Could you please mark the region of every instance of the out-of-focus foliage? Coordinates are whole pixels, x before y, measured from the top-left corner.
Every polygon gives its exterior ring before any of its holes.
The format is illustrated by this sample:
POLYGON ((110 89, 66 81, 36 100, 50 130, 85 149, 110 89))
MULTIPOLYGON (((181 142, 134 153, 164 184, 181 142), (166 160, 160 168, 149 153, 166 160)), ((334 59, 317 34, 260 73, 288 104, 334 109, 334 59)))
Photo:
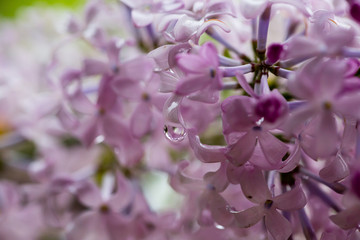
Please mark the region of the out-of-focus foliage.
POLYGON ((27 7, 37 5, 41 5, 55 7, 62 7, 75 9, 80 6, 82 6, 85 2, 85 0, 0 0, 0 18, 6 17, 7 18, 11 18, 15 17, 18 11, 25 7, 27 7))

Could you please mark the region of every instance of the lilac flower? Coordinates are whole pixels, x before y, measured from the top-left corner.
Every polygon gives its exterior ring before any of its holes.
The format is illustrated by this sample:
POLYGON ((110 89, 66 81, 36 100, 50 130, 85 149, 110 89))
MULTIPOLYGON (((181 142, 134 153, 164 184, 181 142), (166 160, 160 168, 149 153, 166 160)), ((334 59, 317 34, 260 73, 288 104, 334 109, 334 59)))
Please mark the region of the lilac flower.
POLYGON ((218 58, 217 51, 214 45, 210 43, 207 43, 200 47, 198 54, 177 54, 177 61, 178 67, 187 75, 180 80, 176 87, 175 94, 183 96, 191 95, 189 96, 193 99, 205 102, 211 102, 209 103, 217 102, 218 98, 218 92, 222 86, 220 81, 221 77, 221 72, 218 67, 219 67, 219 62, 218 58))
POLYGON ((277 121, 275 125, 273 123, 277 120, 279 120, 285 116, 287 112, 287 106, 281 98, 275 92, 273 95, 273 103, 267 95, 258 102, 251 98, 243 96, 233 96, 226 99, 222 104, 223 133, 227 136, 229 145, 226 154, 227 158, 235 165, 242 165, 252 157, 257 143, 259 143, 263 154, 266 160, 271 165, 275 168, 277 168, 281 162, 282 158, 288 150, 286 144, 277 139, 268 131, 277 127, 277 124, 281 123, 281 121, 277 121), (233 133, 237 133, 237 136, 231 137, 233 133), (270 120, 269 122, 265 120, 270 120))
POLYGON ((240 182, 242 190, 247 199, 258 205, 255 206, 240 212, 233 211, 236 220, 236 224, 240 227, 244 227, 246 228, 254 225, 264 217, 266 228, 274 239, 288 239, 292 232, 292 228, 288 220, 277 211, 277 209, 284 211, 291 211, 299 209, 305 206, 307 201, 304 193, 299 185, 294 186, 291 190, 283 194, 273 197, 266 185, 265 180, 261 172, 258 168, 246 165, 240 177, 240 182))
POLYGON ((131 202, 131 190, 129 184, 126 179, 118 175, 116 179, 117 187, 116 193, 112 193, 114 183, 109 175, 104 180, 104 185, 101 192, 93 183, 87 182, 79 183, 76 192, 80 202, 90 209, 77 217, 72 225, 70 225, 67 231, 67 239, 78 239, 79 237, 87 239, 95 236, 106 239, 113 239, 120 234, 123 236, 127 235, 126 225, 129 221, 126 216, 122 216, 121 212, 131 202))

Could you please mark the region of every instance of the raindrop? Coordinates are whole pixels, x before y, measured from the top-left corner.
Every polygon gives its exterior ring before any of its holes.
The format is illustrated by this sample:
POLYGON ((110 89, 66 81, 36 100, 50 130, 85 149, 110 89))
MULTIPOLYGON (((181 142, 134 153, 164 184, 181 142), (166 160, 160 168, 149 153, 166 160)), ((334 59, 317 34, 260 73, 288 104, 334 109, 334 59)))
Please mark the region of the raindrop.
POLYGON ((237 213, 241 212, 242 211, 238 211, 233 207, 229 205, 228 206, 227 204, 226 209, 228 212, 236 214, 237 213))
POLYGON ((225 228, 225 227, 215 222, 214 225, 217 229, 224 230, 225 228))
POLYGON ((102 135, 100 135, 95 138, 95 143, 97 144, 102 143, 105 139, 106 138, 102 135))
POLYGON ((176 126, 164 125, 164 133, 167 139, 175 143, 180 142, 184 139, 186 135, 186 131, 185 128, 176 126))

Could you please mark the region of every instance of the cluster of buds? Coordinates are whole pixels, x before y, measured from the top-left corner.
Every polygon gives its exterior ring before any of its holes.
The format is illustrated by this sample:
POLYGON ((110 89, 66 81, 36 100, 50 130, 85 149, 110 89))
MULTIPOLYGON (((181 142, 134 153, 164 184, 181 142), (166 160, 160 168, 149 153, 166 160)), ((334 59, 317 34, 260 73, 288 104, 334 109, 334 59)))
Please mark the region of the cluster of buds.
POLYGON ((81 16, 73 16, 60 24, 61 13, 48 14, 32 8, 23 18, 0 25, 0 44, 15 47, 0 49, 0 239, 9 240, 90 240, 94 239, 125 240, 272 239, 276 240, 301 239, 360 239, 360 109, 360 0, 123 0, 112 3, 102 0, 94 0, 87 4, 81 16), (34 29, 38 29, 38 36, 28 39, 28 33, 35 34, 34 29))

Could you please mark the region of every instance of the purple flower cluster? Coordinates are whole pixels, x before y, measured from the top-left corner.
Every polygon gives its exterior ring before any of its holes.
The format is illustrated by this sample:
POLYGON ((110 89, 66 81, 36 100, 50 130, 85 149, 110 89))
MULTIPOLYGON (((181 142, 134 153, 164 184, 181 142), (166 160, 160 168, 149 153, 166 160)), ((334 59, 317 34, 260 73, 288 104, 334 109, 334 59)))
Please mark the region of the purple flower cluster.
POLYGON ((82 17, 72 16, 58 32, 49 22, 50 27, 36 14, 0 26, 0 44, 17 47, 0 49, 0 144, 0 240, 94 240, 131 240, 272 239, 277 240, 300 239, 360 239, 360 109, 360 0, 346 0, 124 0, 113 3, 103 0, 94 0, 87 3, 82 17), (34 28, 38 29, 38 36, 25 40, 34 28))

